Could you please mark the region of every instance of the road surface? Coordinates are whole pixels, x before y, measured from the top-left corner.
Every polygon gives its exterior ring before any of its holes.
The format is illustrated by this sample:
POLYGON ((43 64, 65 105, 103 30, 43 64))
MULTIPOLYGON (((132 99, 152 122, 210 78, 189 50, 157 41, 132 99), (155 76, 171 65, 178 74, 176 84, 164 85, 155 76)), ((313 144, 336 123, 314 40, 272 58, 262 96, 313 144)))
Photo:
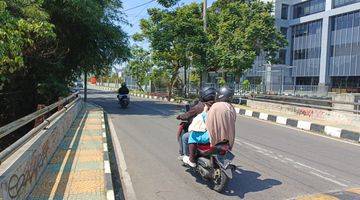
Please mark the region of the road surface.
POLYGON ((178 122, 175 117, 181 110, 180 106, 152 100, 133 98, 128 109, 121 109, 116 100, 115 93, 93 90, 89 90, 89 100, 103 107, 109 114, 113 122, 124 153, 125 159, 135 192, 138 199, 200 199, 289 199, 304 195, 360 187, 360 146, 309 134, 301 131, 254 119, 238 116, 237 120, 236 141, 233 151, 236 156, 234 163, 237 167, 235 174, 223 195, 213 191, 198 177, 194 176, 188 168, 182 166, 177 159, 178 154, 178 144, 175 138, 178 122))

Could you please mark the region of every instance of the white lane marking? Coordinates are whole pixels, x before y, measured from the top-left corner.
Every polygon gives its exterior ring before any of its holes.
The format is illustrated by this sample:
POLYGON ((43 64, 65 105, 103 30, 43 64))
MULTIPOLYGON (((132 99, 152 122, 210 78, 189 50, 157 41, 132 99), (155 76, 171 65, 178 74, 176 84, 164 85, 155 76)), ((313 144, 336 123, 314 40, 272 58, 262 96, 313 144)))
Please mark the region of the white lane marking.
POLYGON ((321 178, 329 181, 344 187, 348 187, 349 186, 345 184, 340 182, 327 177, 325 177, 321 175, 314 172, 309 172, 312 174, 321 178))
POLYGON ((260 119, 264 120, 268 120, 268 114, 264 113, 260 113, 259 118, 260 119))
POLYGON ((129 172, 128 172, 126 163, 120 142, 119 138, 118 137, 112 121, 110 117, 108 117, 108 121, 111 135, 114 147, 114 151, 117 159, 116 160, 120 170, 121 181, 123 186, 125 199, 128 200, 137 200, 136 196, 131 179, 129 172))
POLYGON ((106 138, 106 133, 104 131, 102 134, 103 138, 106 138))
POLYGON ((340 138, 341 134, 341 129, 339 128, 329 126, 325 126, 325 130, 324 130, 326 134, 331 136, 333 137, 340 138))
POLYGON ((250 116, 251 117, 253 113, 253 111, 251 110, 246 110, 245 113, 246 116, 250 116))
POLYGON ((106 153, 108 150, 108 148, 107 143, 103 143, 103 148, 106 153))
POLYGON ((102 128, 105 129, 105 124, 102 124, 102 128))
POLYGON ((305 121, 298 121, 298 123, 297 128, 305 130, 308 130, 309 131, 311 126, 311 122, 305 121))
POLYGON ((287 121, 287 118, 281 116, 277 116, 276 120, 276 124, 277 123, 281 124, 286 125, 287 121))
MULTIPOLYGON (((239 139, 235 139, 235 143, 240 144, 238 145, 244 144, 251 147, 260 153, 275 160, 277 160, 283 163, 289 164, 295 168, 304 170, 319 177, 337 184, 342 186, 346 186, 347 185, 339 181, 332 179, 337 177, 329 173, 315 168, 299 162, 295 161, 280 154, 274 153, 271 151, 266 149, 247 142, 241 141, 240 143, 239 139)), ((342 180, 344 182, 348 182, 350 181, 342 180)))
POLYGON ((110 164, 109 161, 105 160, 104 163, 104 167, 106 175, 107 174, 111 174, 110 164))

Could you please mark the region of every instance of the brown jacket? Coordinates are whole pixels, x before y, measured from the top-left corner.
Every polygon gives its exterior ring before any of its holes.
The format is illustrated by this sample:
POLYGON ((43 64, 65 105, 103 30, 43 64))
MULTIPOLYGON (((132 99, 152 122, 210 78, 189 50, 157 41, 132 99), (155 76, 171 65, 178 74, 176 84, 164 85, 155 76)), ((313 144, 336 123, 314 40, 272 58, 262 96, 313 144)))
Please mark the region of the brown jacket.
POLYGON ((192 119, 195 117, 199 114, 203 112, 205 105, 208 105, 209 107, 214 103, 212 102, 204 102, 206 103, 199 101, 195 106, 191 107, 189 111, 179 116, 181 120, 188 120, 191 124, 192 119))
POLYGON ((210 137, 211 146, 213 146, 222 141, 227 140, 228 140, 231 147, 233 146, 235 138, 235 128, 236 116, 236 112, 234 108, 231 104, 224 102, 219 102, 212 105, 208 113, 206 123, 207 130, 209 131, 210 137))

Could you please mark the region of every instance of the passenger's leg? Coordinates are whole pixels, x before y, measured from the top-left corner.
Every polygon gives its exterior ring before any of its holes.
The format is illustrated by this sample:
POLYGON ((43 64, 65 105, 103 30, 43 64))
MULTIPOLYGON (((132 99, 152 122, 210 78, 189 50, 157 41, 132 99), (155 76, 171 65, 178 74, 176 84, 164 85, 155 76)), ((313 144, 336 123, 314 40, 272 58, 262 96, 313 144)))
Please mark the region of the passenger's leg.
POLYGON ((183 155, 189 155, 188 148, 189 150, 188 143, 190 132, 188 132, 182 135, 182 140, 181 138, 182 142, 182 151, 183 155))

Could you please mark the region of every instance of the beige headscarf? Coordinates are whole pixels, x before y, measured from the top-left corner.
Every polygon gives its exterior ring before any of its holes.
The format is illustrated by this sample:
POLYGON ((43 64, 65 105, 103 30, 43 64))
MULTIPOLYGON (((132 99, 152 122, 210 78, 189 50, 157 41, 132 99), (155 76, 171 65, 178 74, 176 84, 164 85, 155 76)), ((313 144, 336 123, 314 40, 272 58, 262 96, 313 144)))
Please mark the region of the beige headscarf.
POLYGON ((212 146, 216 145, 216 144, 225 140, 228 140, 231 147, 233 146, 235 138, 235 130, 236 112, 234 108, 231 104, 224 102, 220 102, 213 104, 208 112, 206 123, 206 127, 209 132, 211 145, 212 146))

